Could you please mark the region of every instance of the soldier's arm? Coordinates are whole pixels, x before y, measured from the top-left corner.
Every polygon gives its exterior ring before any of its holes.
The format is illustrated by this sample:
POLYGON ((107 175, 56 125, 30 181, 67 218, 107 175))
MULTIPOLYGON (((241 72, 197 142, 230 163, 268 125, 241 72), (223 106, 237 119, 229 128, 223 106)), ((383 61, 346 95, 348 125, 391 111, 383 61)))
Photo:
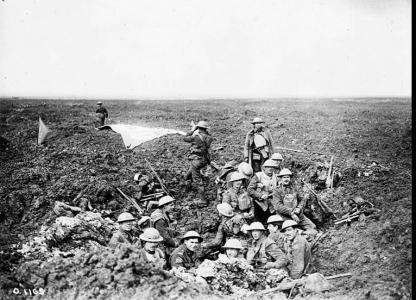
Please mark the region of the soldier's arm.
POLYGON ((279 269, 286 266, 289 262, 286 256, 283 252, 277 245, 276 243, 272 243, 265 248, 266 252, 269 256, 273 258, 274 261, 268 266, 279 269))
POLYGON ((175 253, 174 252, 170 258, 170 261, 171 267, 177 267, 175 268, 181 267, 185 268, 184 263, 182 256, 182 253, 178 252, 175 253))
POLYGON ((243 155, 244 159, 248 158, 249 154, 249 150, 250 144, 249 146, 250 138, 250 134, 249 132, 246 136, 244 147, 243 155))
POLYGON ((283 198, 278 189, 277 187, 273 192, 273 199, 272 203, 275 210, 279 213, 290 217, 292 210, 284 205, 283 202, 283 198))
POLYGON ((262 193, 258 192, 257 189, 257 185, 259 181, 259 180, 257 176, 258 175, 254 175, 251 179, 247 189, 247 191, 251 197, 255 198, 256 199, 260 199, 262 195, 262 193))
POLYGON ((224 231, 223 226, 221 223, 218 228, 216 236, 213 241, 207 244, 207 248, 209 249, 214 248, 220 246, 223 240, 224 236, 224 231))
POLYGON ((193 132, 195 131, 190 131, 185 134, 187 135, 183 137, 183 139, 185 142, 189 142, 190 143, 195 141, 195 137, 193 136, 193 132))
POLYGON ((302 213, 306 204, 306 198, 304 194, 299 190, 301 189, 297 189, 297 191, 296 195, 298 203, 296 207, 300 209, 300 210, 302 213))
POLYGON ((304 242, 300 241, 295 241, 293 244, 292 254, 293 260, 292 264, 289 271, 290 271, 290 276, 292 279, 296 279, 301 277, 303 273, 305 266, 305 249, 306 245, 304 243, 306 240, 304 242))
POLYGON ((158 220, 154 225, 155 229, 157 229, 162 237, 163 237, 163 244, 169 247, 175 247, 176 245, 176 244, 175 240, 171 238, 169 233, 169 229, 165 221, 163 220, 158 220))
POLYGON ((106 118, 108 118, 108 112, 106 108, 104 108, 103 111, 106 118))
POLYGON ((267 135, 269 143, 270 143, 269 148, 270 146, 270 154, 273 154, 274 152, 274 147, 273 143, 274 145, 273 139, 269 131, 267 131, 267 135))

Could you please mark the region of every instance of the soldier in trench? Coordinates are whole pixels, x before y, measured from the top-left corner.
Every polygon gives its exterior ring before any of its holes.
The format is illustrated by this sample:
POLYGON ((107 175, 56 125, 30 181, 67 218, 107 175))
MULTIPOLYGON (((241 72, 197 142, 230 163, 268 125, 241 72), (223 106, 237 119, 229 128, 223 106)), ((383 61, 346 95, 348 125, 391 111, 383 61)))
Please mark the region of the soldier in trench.
POLYGON ((197 185, 198 193, 197 205, 202 206, 207 206, 209 202, 205 194, 205 187, 207 184, 208 178, 205 177, 201 172, 204 168, 210 164, 210 155, 209 150, 213 139, 211 135, 208 131, 209 127, 207 121, 201 121, 196 125, 194 125, 191 131, 187 133, 183 140, 191 144, 190 154, 188 158, 191 163, 191 165, 185 177, 187 184, 187 190, 190 190, 193 181, 197 185))

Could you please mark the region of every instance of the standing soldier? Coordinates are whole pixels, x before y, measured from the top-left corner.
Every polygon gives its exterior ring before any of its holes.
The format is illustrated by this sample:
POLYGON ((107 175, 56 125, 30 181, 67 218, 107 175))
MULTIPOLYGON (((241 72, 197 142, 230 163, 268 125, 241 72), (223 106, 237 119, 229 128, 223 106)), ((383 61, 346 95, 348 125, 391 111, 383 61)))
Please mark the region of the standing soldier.
POLYGON ((285 168, 277 175, 281 178, 279 186, 274 190, 273 194, 272 205, 273 209, 281 215, 285 219, 291 219, 298 223, 299 226, 305 231, 304 233, 312 240, 317 233, 316 226, 310 219, 305 216, 303 212, 306 202, 305 198, 302 193, 300 189, 292 183, 291 178, 293 175, 289 169, 285 168))
POLYGON ((118 231, 115 232, 110 240, 109 245, 110 247, 114 248, 121 244, 126 244, 130 245, 134 243, 134 238, 132 234, 133 227, 136 221, 136 219, 131 214, 127 212, 122 212, 119 216, 117 220, 119 227, 118 231))
POLYGON ((163 239, 158 231, 154 228, 146 228, 140 236, 141 244, 142 248, 138 251, 141 258, 141 260, 147 263, 152 263, 160 268, 165 269, 166 265, 165 255, 162 250, 158 248, 159 243, 164 240, 163 239))
POLYGON ((230 204, 236 214, 240 214, 247 220, 251 220, 254 216, 254 208, 253 203, 251 198, 248 194, 245 187, 243 185, 243 181, 247 178, 239 172, 233 172, 230 177, 229 181, 231 186, 223 195, 222 202, 230 204))
POLYGON ((185 177, 187 183, 187 187, 189 191, 193 180, 196 182, 198 190, 198 199, 197 204, 201 206, 208 206, 208 201, 205 195, 205 187, 207 179, 205 177, 201 172, 203 168, 210 164, 210 158, 209 149, 213 140, 212 136, 207 131, 208 127, 208 123, 205 121, 201 121, 196 125, 194 125, 191 131, 186 134, 183 141, 191 143, 190 154, 188 158, 191 162, 191 165, 185 177))
POLYGON ((254 208, 255 220, 264 223, 266 222, 268 217, 274 212, 273 207, 269 203, 271 199, 273 191, 277 187, 278 183, 278 178, 274 172, 274 168, 277 167, 276 163, 270 159, 266 160, 262 167, 263 171, 255 173, 250 182, 248 188, 248 192, 250 196, 254 199, 254 208))
POLYGON ((102 107, 102 102, 97 102, 97 105, 98 107, 96 111, 96 116, 99 123, 99 126, 104 126, 105 119, 108 118, 108 113, 107 109, 103 106, 102 107))
POLYGON ((281 249, 279 249, 275 242, 266 236, 265 232, 266 230, 263 225, 259 222, 253 222, 248 229, 251 233, 253 238, 252 243, 249 248, 247 254, 247 259, 250 264, 254 266, 257 270, 262 271, 268 269, 279 269, 284 268, 288 264, 288 260, 286 256, 281 249))
POLYGON ((313 269, 311 259, 311 248, 309 244, 305 238, 299 234, 297 227, 298 224, 292 220, 285 220, 282 226, 282 230, 285 236, 284 251, 289 261, 288 270, 289 270, 289 274, 292 279, 296 279, 300 278, 303 274, 308 273, 313 269))
POLYGON ((244 160, 249 163, 252 167, 254 172, 261 172, 261 166, 265 161, 265 160, 269 159, 274 151, 273 148, 273 143, 271 135, 268 130, 264 126, 264 121, 259 117, 253 119, 252 123, 254 128, 248 132, 246 137, 244 149, 244 160))
POLYGON ((187 270, 196 268, 198 263, 196 251, 199 245, 203 239, 196 231, 187 231, 181 240, 182 245, 175 249, 172 254, 170 258, 170 263, 173 268, 183 268, 187 270))
POLYGON ((173 202, 175 199, 169 196, 165 196, 160 198, 158 204, 158 208, 151 215, 151 220, 153 227, 157 229, 161 235, 163 239, 163 246, 167 259, 174 248, 178 246, 179 243, 175 239, 175 230, 171 226, 172 221, 169 216, 169 212, 174 208, 173 202))

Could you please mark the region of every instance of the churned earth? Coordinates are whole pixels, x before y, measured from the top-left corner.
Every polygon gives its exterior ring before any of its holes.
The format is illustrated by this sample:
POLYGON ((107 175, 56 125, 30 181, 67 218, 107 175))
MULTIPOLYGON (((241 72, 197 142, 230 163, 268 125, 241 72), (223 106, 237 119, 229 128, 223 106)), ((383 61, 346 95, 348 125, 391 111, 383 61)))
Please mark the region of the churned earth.
MULTIPOLYGON (((148 172, 145 161, 149 161, 177 200, 174 215, 178 222, 178 235, 195 228, 207 239, 213 238, 219 220, 215 207, 216 190, 213 169, 207 169, 210 180, 207 194, 212 204, 198 213, 194 201, 195 191, 186 194, 183 178, 188 166, 187 156, 189 148, 180 135, 169 135, 145 143, 131 150, 125 149, 121 136, 111 131, 94 130, 95 101, 0 100, 0 107, 0 296, 6 298, 25 298, 24 294, 13 294, 13 289, 45 288, 45 299, 100 298, 124 299, 145 297, 149 299, 212 299, 218 297, 210 288, 187 283, 170 274, 134 263, 135 249, 121 249, 114 257, 104 247, 110 236, 116 216, 83 215, 73 226, 70 239, 57 225, 57 216, 53 210, 57 200, 75 206, 73 201, 81 190, 86 189, 84 197, 93 201, 100 189, 112 187, 113 198, 131 211, 135 210, 113 189, 119 188, 129 195, 134 194, 133 177, 135 172, 148 172), (36 146, 39 115, 51 131, 45 145, 36 146), (92 229, 93 235, 88 235, 77 227, 78 223, 92 229)), ((410 299, 412 292, 412 183, 412 144, 411 99, 307 99, 180 101, 105 101, 112 123, 117 123, 166 128, 188 131, 191 121, 208 120, 214 138, 212 160, 221 165, 233 159, 241 161, 245 135, 251 127, 250 120, 259 115, 266 121, 277 146, 299 150, 303 153, 283 150, 279 151, 285 158, 284 165, 294 170, 296 180, 306 177, 308 168, 316 162, 329 162, 331 156, 335 156, 335 171, 343 174, 335 189, 317 192, 339 216, 348 212, 348 204, 356 195, 371 203, 381 211, 376 218, 361 218, 348 224, 335 225, 329 219, 319 228, 327 234, 318 243, 313 253, 316 270, 326 276, 349 272, 352 276, 330 280, 336 289, 324 294, 306 296, 311 299, 410 299)))

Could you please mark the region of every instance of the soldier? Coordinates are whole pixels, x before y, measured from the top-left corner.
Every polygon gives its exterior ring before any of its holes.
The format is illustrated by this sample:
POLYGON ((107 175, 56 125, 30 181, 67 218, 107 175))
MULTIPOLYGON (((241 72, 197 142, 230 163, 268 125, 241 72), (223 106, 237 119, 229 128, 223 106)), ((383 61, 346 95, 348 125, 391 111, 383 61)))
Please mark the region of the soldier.
POLYGON ((141 244, 142 248, 139 251, 139 253, 141 260, 147 263, 153 263, 158 267, 163 269, 166 267, 166 263, 165 256, 162 250, 158 248, 159 244, 163 239, 157 229, 153 228, 146 228, 140 236, 141 244))
POLYGON ((244 218, 240 215, 235 215, 232 207, 227 203, 222 203, 217 205, 217 209, 222 219, 220 224, 218 228, 216 236, 212 242, 203 244, 202 246, 204 254, 210 254, 210 253, 220 249, 220 246, 224 244, 227 239, 232 238, 236 238, 244 242, 247 249, 247 243, 248 237, 246 234, 245 229, 248 225, 244 218))
POLYGON ((172 222, 169 216, 169 212, 174 208, 173 201, 174 203, 175 199, 169 196, 165 196, 160 198, 158 204, 158 208, 151 215, 151 220, 153 227, 157 229, 163 238, 163 244, 162 249, 164 249, 167 258, 171 254, 172 250, 179 245, 178 241, 174 238, 175 236, 175 229, 171 228, 172 222))
POLYGON ((187 231, 181 240, 182 245, 175 249, 172 253, 170 259, 170 263, 172 267, 179 268, 181 267, 187 270, 196 268, 198 263, 196 251, 199 245, 203 239, 197 232, 193 231, 187 231))
POLYGON ((240 256, 240 253, 243 248, 242 244, 238 239, 230 238, 232 239, 228 239, 223 247, 225 249, 225 253, 228 258, 236 258, 240 256))
POLYGON ((125 212, 120 214, 117 220, 119 227, 118 231, 115 232, 112 237, 109 243, 110 247, 114 248, 121 244, 127 244, 131 245, 134 241, 134 237, 131 233, 134 225, 136 221, 134 217, 129 213, 125 212))
POLYGON ((308 237, 311 241, 317 233, 316 227, 314 223, 308 218, 304 215, 303 211, 306 203, 304 196, 301 194, 301 190, 297 187, 291 182, 292 172, 288 169, 284 168, 278 175, 281 179, 279 186, 274 190, 273 195, 272 203, 273 209, 279 213, 284 219, 291 219, 298 223, 298 225, 306 232, 304 232, 308 237))
POLYGON ((282 168, 282 166, 283 156, 279 153, 273 153, 271 157, 271 161, 272 159, 276 164, 277 165, 274 170, 275 174, 279 174, 282 168))
POLYGON ((254 172, 261 172, 261 166, 265 161, 265 160, 269 159, 273 152, 273 142, 271 136, 269 132, 264 126, 264 121, 258 117, 253 119, 252 123, 254 128, 248 132, 246 137, 244 149, 244 160, 249 163, 252 167, 254 172))
POLYGON ((268 220, 267 219, 274 211, 269 203, 272 196, 273 190, 277 187, 278 181, 276 174, 274 174, 274 170, 277 166, 275 162, 269 159, 270 160, 266 160, 262 167, 263 171, 255 173, 250 182, 248 188, 248 192, 250 196, 254 199, 254 208, 255 220, 264 223, 268 220))
POLYGON ((208 127, 208 123, 205 121, 201 121, 196 125, 194 125, 191 131, 186 134, 184 141, 193 144, 191 145, 190 156, 187 158, 191 161, 191 165, 185 177, 187 184, 187 189, 189 190, 193 181, 195 181, 197 185, 198 193, 198 199, 197 204, 201 206, 208 206, 208 201, 205 196, 205 187, 207 179, 201 173, 202 169, 207 166, 210 162, 210 158, 209 149, 213 140, 212 136, 207 131, 208 127))
POLYGON ((297 227, 298 225, 295 221, 291 220, 284 221, 282 226, 282 230, 285 236, 284 251, 289 261, 288 268, 290 277, 293 279, 299 279, 303 274, 308 273, 313 269, 312 264, 311 257, 311 248, 309 244, 305 238, 299 234, 297 227))
POLYGON ((133 180, 138 184, 133 187, 136 191, 135 195, 133 196, 138 200, 142 199, 143 194, 147 194, 152 192, 154 189, 154 182, 152 176, 147 175, 139 173, 136 173, 133 180))
POLYGON ((223 195, 222 202, 230 204, 236 214, 240 214, 247 220, 251 220, 254 216, 254 208, 252 200, 243 186, 243 181, 247 178, 239 172, 233 172, 230 177, 229 181, 231 186, 223 195))
POLYGON ((218 186, 217 194, 217 198, 221 203, 223 196, 224 192, 232 186, 229 181, 233 172, 237 171, 245 177, 242 181, 242 186, 247 189, 249 183, 253 174, 253 170, 251 166, 246 162, 242 162, 239 164, 235 161, 231 161, 224 166, 216 177, 215 182, 218 186))
POLYGON ((268 226, 267 228, 269 232, 268 238, 269 238, 276 242, 277 246, 281 249, 283 250, 284 240, 284 234, 280 231, 279 227, 281 227, 284 220, 279 214, 275 214, 275 215, 270 216, 267 221, 268 226))
POLYGON ((97 105, 98 107, 96 111, 96 115, 99 126, 104 126, 105 119, 108 118, 108 113, 107 109, 103 106, 102 107, 102 102, 97 102, 97 105))
POLYGON ((266 236, 265 233, 266 230, 263 225, 259 222, 253 222, 248 229, 251 232, 253 239, 252 243, 249 248, 247 254, 247 259, 250 264, 254 266, 254 268, 260 271, 270 269, 278 269, 285 268, 288 263, 288 260, 282 250, 278 248, 275 242, 266 236))

